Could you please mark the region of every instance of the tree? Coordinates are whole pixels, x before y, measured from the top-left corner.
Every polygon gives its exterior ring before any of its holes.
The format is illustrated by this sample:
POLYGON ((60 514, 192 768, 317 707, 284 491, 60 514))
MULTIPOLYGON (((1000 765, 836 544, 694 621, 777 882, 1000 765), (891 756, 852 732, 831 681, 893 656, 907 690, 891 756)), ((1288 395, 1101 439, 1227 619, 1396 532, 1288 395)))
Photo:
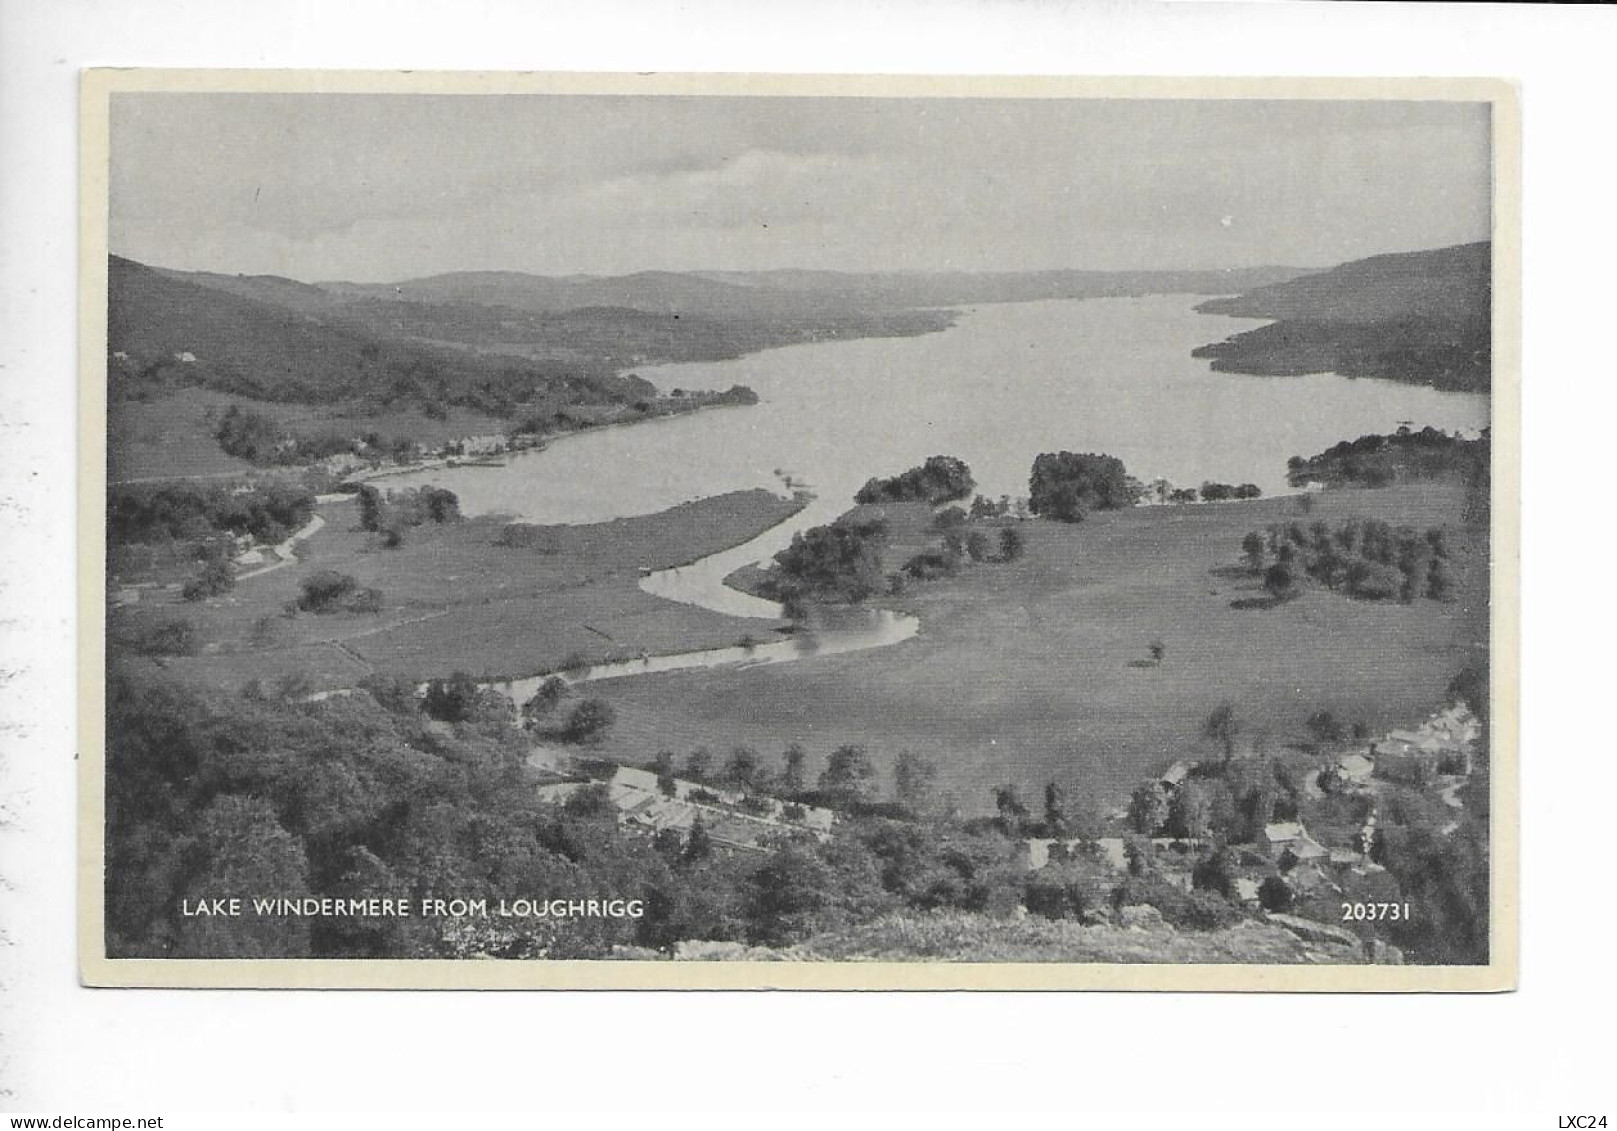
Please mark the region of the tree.
MULTIPOLYGON (((240 896, 246 904, 253 898, 297 897, 309 892, 308 863, 302 844, 278 821, 274 808, 266 800, 230 794, 215 798, 197 817, 195 854, 201 866, 184 892, 192 904, 211 898, 240 896)), ((296 958, 308 954, 309 932, 306 921, 293 917, 243 915, 239 917, 199 917, 183 920, 176 946, 177 956, 197 958, 296 958)))
POLYGON ((825 792, 842 794, 855 799, 867 797, 874 784, 875 770, 864 747, 850 744, 838 747, 831 753, 826 770, 820 775, 819 788, 825 792))
POLYGON ((1134 493, 1122 461, 1113 456, 1062 451, 1058 453, 1043 453, 1036 457, 1030 478, 1030 507, 1033 513, 1067 521, 1079 521, 1088 509, 1118 509, 1134 505, 1134 493))
POLYGON ((684 850, 684 842, 678 830, 674 828, 662 828, 657 831, 653 838, 653 847, 657 854, 671 864, 677 864, 683 856, 684 850))
POLYGON ((1272 912, 1285 912, 1290 910, 1296 898, 1290 886, 1280 875, 1271 875, 1264 878, 1258 889, 1258 897, 1260 905, 1264 910, 1272 912))
POLYGON ((698 747, 687 756, 686 765, 687 776, 697 781, 705 781, 710 777, 713 767, 713 753, 705 747, 698 747))
POLYGON ((1165 643, 1159 639, 1155 639, 1148 645, 1148 649, 1152 662, 1160 665, 1165 657, 1166 649, 1165 643))
POLYGON ((799 744, 793 743, 788 746, 783 753, 783 769, 780 780, 780 788, 783 794, 791 796, 804 792, 807 787, 806 775, 805 771, 807 758, 806 752, 799 744))
POLYGON ((894 768, 894 788, 896 800, 913 815, 926 815, 934 807, 936 800, 936 785, 939 774, 934 763, 918 755, 907 751, 900 754, 894 768))
POLYGON ((479 693, 478 685, 469 674, 463 671, 456 671, 447 679, 436 679, 429 681, 422 705, 424 712, 434 719, 451 723, 462 722, 470 718, 475 707, 479 693))
POLYGON ((383 506, 383 498, 380 491, 372 485, 366 484, 361 486, 358 495, 360 515, 360 526, 362 530, 374 532, 381 529, 383 506))
POLYGON ((1262 569, 1265 555, 1266 541, 1261 533, 1257 531, 1252 531, 1244 536, 1241 544, 1242 550, 1248 561, 1250 568, 1255 571, 1262 569))
POLYGON ((1340 720, 1329 710, 1323 710, 1310 715, 1306 722, 1307 729, 1318 743, 1329 745, 1340 742, 1345 737, 1346 729, 1340 720))
POLYGON ((612 802, 609 787, 606 782, 593 782, 574 792, 566 798, 563 808, 568 816, 584 819, 598 819, 615 815, 616 809, 612 802))
POLYGON ((587 698, 576 705, 569 714, 562 731, 563 737, 572 742, 592 742, 598 740, 616 721, 615 711, 607 701, 597 698, 587 698))
POLYGON ((1175 793, 1169 806, 1167 823, 1169 834, 1177 839, 1198 839, 1208 834, 1210 827, 1210 809, 1209 798, 1199 782, 1192 780, 1184 783, 1175 793))
POLYGON ((1022 534, 1014 528, 1007 527, 1000 530, 999 539, 999 551, 1001 559, 1006 562, 1012 562, 1018 560, 1024 553, 1024 540, 1022 534))
POLYGON ((565 680, 557 676, 549 676, 541 683, 535 692, 523 705, 521 709, 522 717, 531 723, 535 723, 549 715, 568 693, 569 687, 565 680))
POLYGON ((773 595, 784 601, 858 602, 885 589, 882 552, 887 540, 887 524, 881 519, 844 519, 794 534, 791 544, 774 556, 773 595))
POLYGON ((1283 600, 1293 595, 1295 591, 1296 579, 1291 566, 1285 562, 1276 562, 1265 571, 1263 582, 1265 589, 1275 601, 1283 600))
POLYGON ((336 611, 359 588, 355 577, 332 570, 320 570, 301 581, 297 608, 319 614, 336 611))
POLYGON ((728 782, 741 789, 752 789, 756 787, 761 765, 757 752, 745 746, 737 746, 732 751, 725 768, 725 777, 728 782))
POLYGON ((1160 785, 1154 781, 1147 781, 1136 787, 1129 802, 1127 817, 1130 826, 1135 832, 1147 837, 1155 836, 1167 817, 1168 805, 1160 785))
POLYGON ((429 485, 421 489, 420 498, 431 521, 435 523, 452 523, 461 521, 458 496, 450 490, 429 485))
POLYGON ((971 561, 975 563, 986 561, 990 553, 990 544, 987 535, 980 531, 971 531, 967 536, 965 542, 965 550, 971 561))
POLYGON ((674 754, 670 751, 664 750, 658 752, 653 762, 653 769, 657 776, 657 782, 660 792, 665 796, 671 798, 675 797, 677 793, 677 779, 675 773, 674 754))
POLYGON ((1221 847, 1212 852, 1197 863, 1192 869, 1192 883, 1194 888, 1213 891, 1227 898, 1234 892, 1234 876, 1236 864, 1233 854, 1229 849, 1221 847))
POLYGON ((706 859, 712 855, 713 847, 711 836, 702 818, 698 816, 694 821, 685 845, 683 857, 684 862, 688 864, 696 863, 706 859))
POLYGON ((1224 752, 1224 759, 1226 763, 1233 760, 1236 741, 1242 730, 1242 726, 1232 702, 1226 700, 1217 706, 1203 724, 1202 733, 1203 738, 1220 744, 1224 752))
POLYGON ((1014 785, 1008 784, 994 789, 995 805, 1001 830, 1012 837, 1021 835, 1030 815, 1028 807, 1021 799, 1019 793, 1014 785))
POLYGON ((236 581, 235 574, 228 560, 216 555, 205 562, 197 576, 185 584, 182 593, 183 600, 196 601, 220 595, 233 589, 236 581))
POLYGON ((937 455, 928 458, 922 466, 910 469, 890 479, 872 478, 855 495, 855 501, 861 504, 889 502, 924 501, 935 504, 967 498, 974 491, 975 484, 968 466, 956 457, 937 455))

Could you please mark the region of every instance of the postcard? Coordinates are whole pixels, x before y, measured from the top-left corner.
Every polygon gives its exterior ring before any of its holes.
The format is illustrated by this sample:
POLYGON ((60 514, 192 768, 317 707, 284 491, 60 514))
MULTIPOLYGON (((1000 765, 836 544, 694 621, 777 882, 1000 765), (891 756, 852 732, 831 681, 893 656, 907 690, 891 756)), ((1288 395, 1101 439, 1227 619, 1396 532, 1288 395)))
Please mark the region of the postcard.
POLYGON ((1504 990, 1516 985, 1519 131, 1516 89, 1502 79, 1187 79, 131 70, 86 71, 82 89, 80 968, 95 986, 501 988, 1504 990))

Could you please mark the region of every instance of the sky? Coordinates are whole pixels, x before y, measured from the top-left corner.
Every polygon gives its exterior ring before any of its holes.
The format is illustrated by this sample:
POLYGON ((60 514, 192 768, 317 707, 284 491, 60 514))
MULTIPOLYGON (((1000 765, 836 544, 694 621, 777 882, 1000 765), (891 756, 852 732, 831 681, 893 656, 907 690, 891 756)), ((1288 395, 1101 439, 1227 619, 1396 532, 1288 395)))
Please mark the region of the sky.
POLYGON ((546 274, 801 268, 853 271, 1220 268, 1263 265, 1324 266, 1377 253, 1443 246, 1487 238, 1491 221, 1487 106, 1469 103, 1192 100, 123 93, 113 97, 109 242, 112 252, 164 267, 323 280, 394 281, 457 270, 512 270, 546 274))

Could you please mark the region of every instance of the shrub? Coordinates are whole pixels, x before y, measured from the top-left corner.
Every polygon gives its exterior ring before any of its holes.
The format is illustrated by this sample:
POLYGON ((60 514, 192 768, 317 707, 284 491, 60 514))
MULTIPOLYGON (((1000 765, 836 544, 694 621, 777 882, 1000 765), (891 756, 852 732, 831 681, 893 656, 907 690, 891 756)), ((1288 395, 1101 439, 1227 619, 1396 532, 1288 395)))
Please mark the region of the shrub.
POLYGON ((1021 557, 1025 547, 1023 538, 1021 533, 1013 528, 1006 527, 1000 531, 1000 556, 1005 562, 1015 561, 1021 557))
POLYGON ((234 588, 236 578, 229 562, 218 557, 205 563, 197 577, 187 582, 182 591, 182 597, 188 601, 196 601, 223 594, 234 588))
POLYGON ((607 701, 597 698, 588 698, 577 704, 569 714, 562 730, 562 737, 573 742, 589 742, 599 739, 615 722, 615 711, 607 701))
POLYGON ((330 570, 321 570, 301 581, 301 593, 297 601, 298 609, 319 613, 335 612, 344 600, 357 588, 357 580, 351 576, 330 570))
POLYGON ((198 635, 194 623, 187 619, 175 618, 156 622, 148 626, 137 635, 134 645, 136 651, 149 656, 195 656, 199 649, 198 635))
POLYGON ((466 721, 474 710, 479 694, 479 688, 470 675, 462 671, 456 671, 447 679, 435 679, 429 682, 422 704, 423 710, 431 717, 440 721, 453 723, 466 721))

